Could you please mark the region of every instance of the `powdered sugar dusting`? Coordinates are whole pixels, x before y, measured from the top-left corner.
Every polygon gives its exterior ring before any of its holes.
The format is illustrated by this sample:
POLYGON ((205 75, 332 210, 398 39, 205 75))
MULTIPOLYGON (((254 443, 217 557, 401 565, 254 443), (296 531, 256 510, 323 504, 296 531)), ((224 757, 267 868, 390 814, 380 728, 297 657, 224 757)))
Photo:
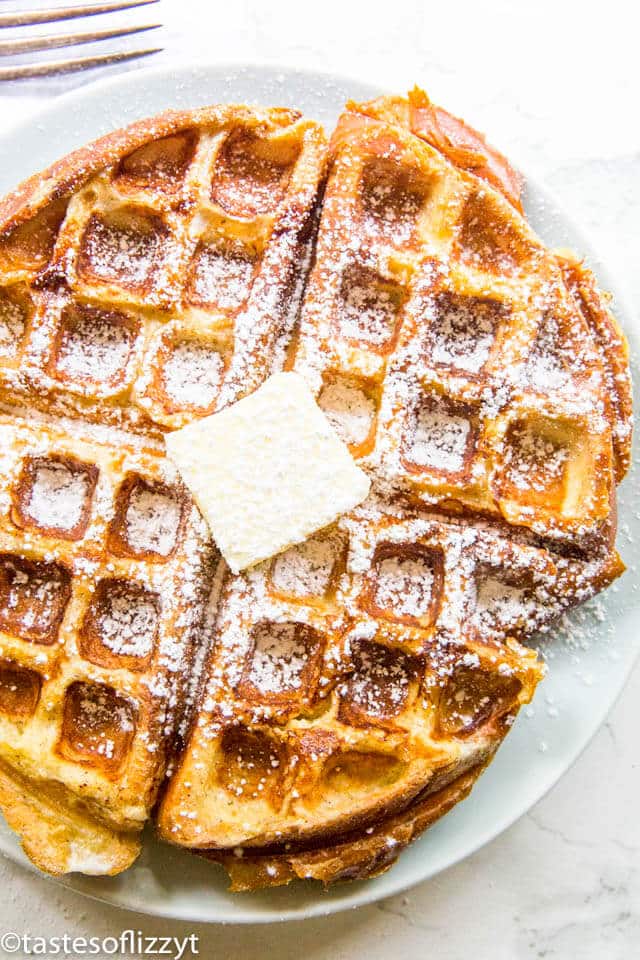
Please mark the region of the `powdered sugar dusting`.
POLYGON ((563 340, 558 319, 548 310, 543 317, 531 350, 524 366, 522 374, 525 383, 534 389, 544 393, 553 390, 565 388, 570 382, 571 378, 567 366, 572 357, 562 358, 562 346, 563 340))
POLYGON ((324 595, 329 585, 339 549, 339 538, 331 537, 324 539, 310 539, 299 545, 291 548, 274 559, 271 577, 275 590, 297 597, 320 597, 324 595))
POLYGON ((367 439, 372 425, 375 411, 375 406, 372 400, 359 388, 343 380, 337 380, 326 384, 319 397, 318 403, 343 441, 348 444, 361 444, 367 439))
POLYGON ((358 280, 358 275, 346 277, 342 296, 339 302, 339 310, 337 320, 340 332, 345 338, 355 341, 363 341, 374 346, 384 346, 391 338, 395 329, 397 306, 397 301, 386 288, 370 283, 365 284, 358 280))
POLYGON ((113 688, 104 684, 80 682, 71 685, 67 690, 65 708, 65 721, 63 725, 62 741, 75 753, 103 758, 108 766, 121 763, 128 750, 136 727, 134 706, 130 700, 117 695, 113 688))
POLYGON ((424 558, 394 557, 386 557, 378 566, 376 572, 375 598, 377 605, 392 612, 399 617, 409 616, 415 618, 420 618, 428 615, 432 602, 434 582, 433 570, 424 558))
POLYGON ((70 576, 63 567, 52 563, 29 563, 20 558, 3 555, 0 559, 0 626, 3 630, 36 642, 50 643, 54 640, 70 594, 70 576))
POLYGON ((111 381, 117 379, 123 372, 131 350, 132 336, 130 329, 123 324, 111 321, 108 316, 97 316, 85 313, 65 333, 58 352, 57 363, 58 370, 73 377, 86 378, 96 381, 111 381))
POLYGON ((27 505, 27 512, 40 527, 64 530, 71 530, 82 521, 90 488, 90 480, 85 472, 73 470, 61 463, 50 461, 37 466, 27 505))
POLYGON ((18 304, 7 296, 3 295, 3 291, 0 288, 0 352, 8 356, 14 356, 19 342, 24 334, 25 324, 24 312, 18 304))
POLYGON ((537 433, 532 428, 528 427, 519 432, 507 455, 509 470, 509 478, 513 485, 522 490, 533 489, 540 492, 544 491, 550 484, 559 482, 562 478, 569 454, 566 448, 537 433))
POLYGON ((173 346, 163 368, 163 376, 164 388, 170 399, 180 406, 208 407, 213 403, 220 385, 223 369, 223 361, 219 352, 200 343, 185 341, 173 346))
POLYGON ((102 643, 117 655, 145 658, 151 654, 158 625, 158 612, 153 602, 123 589, 109 594, 97 619, 102 643))
POLYGON ((451 472, 460 470, 463 466, 467 448, 467 443, 471 428, 470 422, 466 418, 449 413, 436 407, 423 407, 418 411, 415 421, 415 428, 410 444, 410 457, 418 465, 451 472))
POLYGON ((407 659, 400 651, 390 651, 376 644, 361 642, 355 652, 354 657, 356 669, 348 684, 341 688, 341 694, 371 717, 386 717, 398 714, 405 706, 409 690, 410 674, 407 664, 407 659))
POLYGON ((94 216, 90 221, 84 237, 81 264, 86 265, 97 278, 108 280, 121 280, 127 284, 135 286, 145 284, 161 251, 161 235, 153 229, 143 232, 125 224, 106 222, 94 216))
POLYGON ((495 577, 488 577, 481 582, 477 594, 476 607, 474 618, 476 625, 482 629, 492 631, 498 624, 503 628, 529 626, 535 628, 535 618, 536 611, 539 606, 529 591, 505 582, 495 577))
POLYGON ((181 506, 178 500, 162 493, 141 486, 134 489, 130 498, 125 517, 125 523, 127 539, 134 550, 141 553, 149 551, 166 557, 175 547, 181 516, 181 506))
POLYGON ((450 365, 472 373, 479 372, 488 359, 495 335, 495 312, 479 301, 440 300, 434 319, 434 334, 433 361, 439 364, 450 365))
POLYGON ((376 237, 383 236, 391 238, 395 244, 400 244, 409 241, 414 233, 419 212, 425 198, 417 192, 410 192, 397 178, 392 170, 388 169, 386 178, 379 164, 365 171, 363 198, 364 213, 363 224, 366 231, 376 237))
POLYGON ((300 638, 299 625, 294 623, 266 623, 258 626, 254 632, 254 646, 248 678, 249 683, 262 694, 276 693, 300 689, 302 674, 307 662, 307 651, 305 643, 300 638))
POLYGON ((193 283, 194 294, 201 302, 216 305, 222 309, 236 309, 242 304, 248 295, 255 266, 254 260, 248 256, 225 251, 215 246, 204 246, 197 257, 193 283))

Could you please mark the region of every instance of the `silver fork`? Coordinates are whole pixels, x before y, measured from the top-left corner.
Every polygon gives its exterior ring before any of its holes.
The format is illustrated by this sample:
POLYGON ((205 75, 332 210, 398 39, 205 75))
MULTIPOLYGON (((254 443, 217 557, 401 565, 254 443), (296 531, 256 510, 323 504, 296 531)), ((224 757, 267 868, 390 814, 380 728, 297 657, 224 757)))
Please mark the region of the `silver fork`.
MULTIPOLYGON (((41 9, 32 11, 0 13, 0 29, 50 23, 126 10, 134 7, 145 6, 158 2, 158 0, 114 0, 110 2, 81 4, 64 8, 41 9)), ((129 51, 4 67, 0 67, 0 80, 14 80, 73 72, 147 56, 163 49, 157 47, 129 51)), ((29 53, 107 40, 156 29, 161 25, 159 23, 139 26, 82 33, 54 34, 16 39, 0 40, 0 58, 17 54, 29 53)))

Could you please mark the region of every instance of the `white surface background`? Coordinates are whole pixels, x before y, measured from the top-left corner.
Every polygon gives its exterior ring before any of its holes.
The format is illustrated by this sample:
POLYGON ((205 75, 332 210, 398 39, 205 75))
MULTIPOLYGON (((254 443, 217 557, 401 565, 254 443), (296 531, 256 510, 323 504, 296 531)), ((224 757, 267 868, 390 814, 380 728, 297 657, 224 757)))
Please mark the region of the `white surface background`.
MULTIPOLYGON (((432 4, 425 0, 363 3, 327 0, 320 4, 251 0, 163 0, 157 6, 117 17, 117 23, 162 20, 166 27, 152 38, 167 49, 153 61, 188 58, 255 61, 309 67, 349 74, 400 91, 418 81, 434 99, 473 122, 518 163, 552 187, 626 285, 636 306, 640 300, 640 149, 638 39, 631 0, 610 0, 606 3, 495 0, 432 4)), ((199 934, 201 956, 216 959, 257 957, 354 958, 437 957, 441 960, 546 958, 550 960, 633 960, 640 955, 640 772, 637 749, 640 714, 640 673, 637 669, 621 700, 586 753, 547 798, 506 833, 470 859, 404 895, 337 917, 262 928, 214 928, 148 919, 93 903, 4 861, 0 862, 0 927, 34 935, 75 934, 107 936, 132 927, 152 936, 199 934)), ((57 93, 88 80, 77 78, 0 86, 0 129, 6 129, 57 93)), ((625 542, 625 558, 631 563, 636 546, 625 542)), ((30 5, 1 0, 0 10, 30 5)), ((94 18, 91 26, 102 27, 106 18, 94 18)))

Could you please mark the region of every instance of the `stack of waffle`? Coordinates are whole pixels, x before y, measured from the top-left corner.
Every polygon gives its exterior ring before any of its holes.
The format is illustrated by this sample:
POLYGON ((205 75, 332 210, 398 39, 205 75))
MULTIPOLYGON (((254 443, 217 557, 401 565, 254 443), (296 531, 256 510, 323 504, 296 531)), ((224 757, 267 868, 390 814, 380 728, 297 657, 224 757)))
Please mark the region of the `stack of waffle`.
POLYGON ((614 547, 616 486, 628 467, 631 413, 626 345, 591 274, 569 254, 549 252, 529 227, 519 205, 519 179, 506 161, 477 134, 415 92, 347 107, 327 148, 319 126, 290 111, 219 108, 161 116, 100 140, 23 185, 0 205, 0 432, 3 464, 0 504, 0 805, 35 863, 49 871, 118 872, 136 857, 139 831, 160 795, 157 820, 161 837, 225 864, 237 889, 250 889, 305 876, 331 880, 375 875, 390 865, 405 845, 469 792, 543 674, 529 640, 561 613, 609 584, 623 569, 614 547), (194 503, 164 453, 163 434, 245 396, 283 367, 299 372, 373 484, 368 500, 328 529, 242 574, 232 575, 220 559, 194 503))

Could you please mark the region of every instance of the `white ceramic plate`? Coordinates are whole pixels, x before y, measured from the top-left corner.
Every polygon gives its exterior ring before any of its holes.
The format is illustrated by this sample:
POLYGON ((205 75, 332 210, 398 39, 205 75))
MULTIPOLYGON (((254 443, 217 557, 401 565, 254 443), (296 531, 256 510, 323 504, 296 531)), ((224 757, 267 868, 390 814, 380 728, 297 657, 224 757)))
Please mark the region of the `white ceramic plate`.
MULTIPOLYGON (((327 914, 389 896, 434 875, 472 853, 522 816, 566 771, 600 726, 627 678, 640 645, 638 573, 629 571, 605 596, 574 616, 581 639, 570 644, 559 630, 545 644, 551 667, 531 709, 523 711, 501 750, 470 796, 405 852, 391 871, 373 881, 339 885, 325 893, 318 883, 300 882, 273 891, 235 896, 228 893, 222 869, 148 838, 142 857, 128 872, 112 880, 74 876, 61 882, 89 896, 144 913, 209 922, 268 922, 327 914)), ((188 108, 216 102, 242 102, 296 107, 331 128, 347 98, 365 99, 383 92, 360 82, 318 73, 235 66, 172 68, 132 72, 106 82, 95 83, 53 101, 39 117, 0 136, 0 195, 59 157, 94 138, 127 123, 171 107, 188 108)), ((616 311, 633 345, 637 331, 612 278, 547 192, 529 180, 524 201, 533 226, 549 245, 571 247, 588 256, 604 287, 616 293, 616 311)), ((619 549, 631 567, 634 560, 633 538, 640 539, 640 514, 632 506, 632 488, 638 481, 637 465, 620 494, 621 535, 619 549)), ((2 820, 0 824, 0 850, 18 862, 29 865, 16 840, 2 820)))

